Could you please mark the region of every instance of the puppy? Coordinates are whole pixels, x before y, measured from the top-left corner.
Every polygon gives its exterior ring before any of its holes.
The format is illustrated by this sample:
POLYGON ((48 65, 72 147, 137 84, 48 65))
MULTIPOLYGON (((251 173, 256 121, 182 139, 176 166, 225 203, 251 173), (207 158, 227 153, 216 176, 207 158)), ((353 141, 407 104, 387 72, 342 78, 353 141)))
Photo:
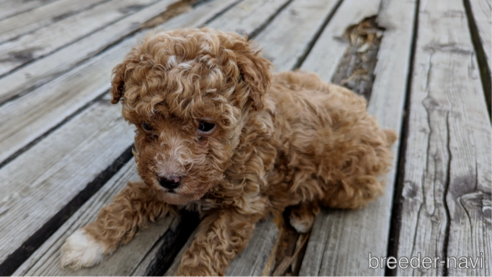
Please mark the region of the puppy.
POLYGON ((299 233, 309 232, 320 206, 353 209, 364 205, 382 193, 384 184, 378 178, 388 170, 392 161, 390 147, 396 139, 395 131, 380 129, 375 119, 367 113, 365 99, 344 88, 323 82, 317 75, 300 71, 273 75, 270 71, 271 63, 260 56, 259 51, 245 38, 239 35, 205 28, 201 29, 184 29, 152 34, 130 52, 122 63, 115 67, 112 83, 112 104, 122 101, 122 112, 125 119, 136 127, 134 154, 139 174, 144 182, 130 183, 117 195, 112 203, 101 210, 96 220, 70 236, 62 247, 61 263, 74 269, 91 266, 101 261, 104 254, 113 252, 120 244, 131 240, 139 228, 167 214, 184 209, 199 211, 203 218, 193 242, 182 257, 176 275, 223 275, 232 259, 245 248, 258 221, 270 214, 281 215, 285 208, 291 206, 290 223, 299 233))

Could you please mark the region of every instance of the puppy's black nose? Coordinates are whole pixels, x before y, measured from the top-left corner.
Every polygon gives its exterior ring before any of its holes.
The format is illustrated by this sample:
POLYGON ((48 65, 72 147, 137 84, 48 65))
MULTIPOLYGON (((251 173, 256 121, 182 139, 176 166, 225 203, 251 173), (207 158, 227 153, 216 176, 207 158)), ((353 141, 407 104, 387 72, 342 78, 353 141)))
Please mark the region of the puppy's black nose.
POLYGON ((161 186, 170 190, 176 189, 180 185, 181 177, 177 176, 167 176, 165 177, 160 177, 159 182, 161 186))

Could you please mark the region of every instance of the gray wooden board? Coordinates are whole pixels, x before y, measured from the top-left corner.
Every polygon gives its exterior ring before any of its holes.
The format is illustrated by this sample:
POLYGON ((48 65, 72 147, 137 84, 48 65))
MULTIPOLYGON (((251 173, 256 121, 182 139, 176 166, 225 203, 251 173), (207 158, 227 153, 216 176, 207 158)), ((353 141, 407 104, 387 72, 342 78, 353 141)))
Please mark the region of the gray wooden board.
POLYGON ((312 52, 306 59, 301 67, 308 69, 317 73, 323 80, 327 81, 331 80, 349 44, 343 37, 347 28, 352 25, 360 23, 365 18, 372 16, 377 15, 380 7, 381 0, 367 0, 363 1, 343 1, 331 20, 322 33, 311 51, 312 52))
MULTIPOLYGON (((281 59, 281 55, 286 55, 294 59, 302 55, 302 44, 307 45, 321 23, 326 17, 334 6, 335 1, 329 2, 324 1, 329 7, 323 7, 324 14, 317 14, 313 15, 310 11, 323 5, 319 2, 316 3, 303 1, 296 1, 290 5, 273 19, 271 23, 265 28, 265 32, 273 33, 283 30, 283 28, 288 29, 301 22, 303 23, 303 30, 309 31, 311 35, 307 35, 299 37, 299 33, 293 32, 285 32, 283 38, 285 43, 292 43, 296 46, 287 48, 282 51, 271 51, 263 55, 272 60, 276 68, 287 70, 291 69, 292 63, 281 59), (293 13, 296 20, 286 25, 293 13)), ((269 275, 274 266, 268 263, 274 254, 279 230, 271 218, 265 222, 258 224, 252 240, 247 247, 231 264, 226 275, 238 275, 251 276, 264 274, 269 275), (266 268, 267 264, 271 268, 266 268)), ((272 47, 276 41, 269 38, 261 32, 255 40, 265 50, 272 47)), ((236 26, 232 25, 225 26, 225 20, 219 18, 210 23, 216 28, 230 31, 236 29, 236 26)), ((166 274, 171 276, 175 271, 179 263, 182 253, 180 253, 166 274)), ((250 34, 255 27, 261 26, 261 22, 255 24, 244 25, 252 30, 244 29, 242 30, 250 34)), ((182 251, 190 245, 193 238, 190 238, 187 244, 182 251)), ((233 22, 241 23, 243 18, 237 18, 233 22)), ((272 16, 263 15, 264 20, 272 16)), ((238 13, 247 16, 251 16, 246 13, 238 13)), ((276 6, 273 6, 271 11, 275 11, 276 6)), ((239 4, 235 9, 242 8, 239 4)), ((226 12, 225 16, 230 17, 226 12)))
MULTIPOLYGON (((31 63, 0 79, 0 103, 17 95, 23 94, 34 87, 44 84, 53 78, 65 72, 85 60, 90 58, 122 38, 136 31, 140 28, 140 24, 154 17, 164 11, 165 9, 174 0, 163 0, 102 29, 72 44, 61 49, 50 55, 41 58, 31 63)), ((192 24, 198 20, 207 20, 217 13, 224 9, 224 6, 235 1, 217 0, 200 7, 193 11, 194 18, 190 18, 187 14, 183 14, 163 24, 170 29, 182 26, 199 26, 192 24)))
POLYGON ((29 32, 43 27, 71 15, 79 12, 107 0, 87 0, 83 1, 75 0, 59 0, 61 1, 54 2, 33 10, 10 17, 0 21, 0 42, 12 39, 29 32))
MULTIPOLYGON (((6 196, 2 199, 2 205, 0 211, 2 214, 8 211, 13 204, 14 206, 19 197, 15 192, 9 193, 10 189, 14 189, 14 188, 25 191, 24 196, 28 196, 29 188, 33 180, 23 183, 27 188, 23 190, 22 186, 17 186, 17 180, 14 186, 13 180, 23 177, 26 178, 36 177, 36 174, 29 174, 27 173, 35 169, 25 166, 30 164, 27 162, 31 160, 24 157, 30 156, 30 153, 35 153, 46 150, 40 150, 46 145, 50 145, 50 142, 57 144, 59 140, 63 141, 74 142, 70 132, 63 132, 59 130, 71 130, 71 131, 80 129, 89 132, 87 130, 91 126, 86 126, 84 122, 80 122, 73 119, 68 122, 59 129, 55 131, 36 145, 3 167, 0 171, 4 179, 0 179, 0 184, 2 185, 1 190, 6 196), (23 163, 25 168, 22 170, 17 170, 23 163), (80 126, 84 126, 84 128, 80 128, 80 126), (68 136, 65 138, 62 136, 68 136)), ((91 131, 97 134, 96 129, 101 128, 100 132, 103 132, 107 121, 111 121, 109 116, 103 120, 104 116, 98 121, 93 121, 92 115, 94 107, 90 107, 89 109, 82 112, 81 115, 77 115, 76 118, 83 118, 80 120, 89 120, 84 118, 88 117, 92 118, 88 121, 95 125, 91 131)), ((58 155, 49 155, 45 152, 41 152, 49 158, 49 162, 38 164, 39 166, 44 165, 43 169, 47 175, 47 172, 53 170, 53 163, 57 163, 60 158, 60 160, 67 159, 71 160, 71 157, 67 157, 63 158, 63 152, 60 150, 51 150, 58 155)), ((102 143, 111 143, 108 141, 111 141, 117 145, 124 145, 119 150, 121 154, 131 143, 131 141, 125 138, 121 138, 122 142, 117 139, 120 138, 116 135, 115 137, 107 137, 108 142, 96 140, 91 141, 95 144, 98 145, 102 143)), ((106 63, 112 56, 118 53, 127 46, 125 43, 129 43, 130 39, 127 39, 124 43, 115 48, 116 51, 104 53, 108 55, 105 59, 100 59, 106 63)), ((103 101, 108 101, 108 104, 104 107, 108 112, 112 112, 119 116, 119 107, 117 106, 109 105, 109 100, 105 98, 103 101)), ((101 83, 99 87, 96 86, 91 89, 97 91, 103 91, 109 87, 108 82, 101 83)), ((84 67, 85 71, 93 71, 98 74, 103 74, 108 71, 99 71, 95 68, 90 67, 91 63, 84 67)), ((120 127, 124 129, 132 129, 121 122, 120 127)), ((59 117, 61 112, 69 113, 69 112, 57 110, 55 114, 59 117)), ((46 91, 51 92, 52 90, 56 91, 56 88, 52 87, 48 87, 46 91)), ((194 13, 190 13, 188 17, 195 19, 194 13)), ((61 79, 55 84, 62 83, 66 79, 61 79)), ((51 106, 46 108, 53 111, 54 107, 51 106)), ((72 89, 80 89, 77 85, 72 89)), ((2 112, 8 107, 3 106, 2 112)), ((40 103, 39 99, 33 103, 40 103)), ((107 73, 108 81, 110 73, 107 73)), ((67 109, 73 110, 73 108, 67 107, 67 109)), ((44 157, 38 156, 39 160, 44 157)), ((221 1, 226 4, 227 4, 227 1, 221 1)), ((49 181, 50 184, 56 181, 49 181)), ((95 163, 94 166, 100 166, 95 163)), ((129 47, 125 50, 129 51, 129 47)), ((75 77, 79 77, 78 75, 74 75, 75 77)), ((48 99, 40 99, 44 101, 48 99)), ((15 109, 9 111, 14 112, 15 109)), ((82 138, 81 134, 78 138, 82 138)), ((75 84, 77 83, 73 82, 71 83, 75 84)), ((96 96, 99 93, 95 93, 96 96)), ((69 95, 72 97, 75 95, 69 95)), ((84 72, 83 70, 79 71, 84 72)))
POLYGON ((491 66, 492 58, 491 54, 492 48, 492 0, 465 0, 469 2, 472 9, 473 17, 476 23, 485 54, 486 54, 487 62, 490 70, 491 66))
POLYGON ((189 16, 189 14, 181 14, 162 25, 155 28, 155 31, 164 31, 171 30, 183 27, 188 27, 193 28, 202 27, 208 22, 212 20, 226 10, 232 6, 236 5, 241 0, 213 0, 215 1, 203 3, 199 6, 194 13, 194 16, 189 16))
POLYGON ((218 29, 229 32, 237 32, 241 34, 248 33, 249 34, 253 34, 264 24, 271 18, 276 15, 276 12, 286 4, 289 0, 246 0, 232 8, 215 20, 206 25, 211 28, 218 29))
POLYGON ((267 268, 269 262, 272 257, 272 252, 275 248, 279 234, 279 229, 273 219, 269 218, 268 220, 262 221, 257 224, 252 238, 243 252, 240 253, 236 259, 232 261, 226 273, 229 276, 253 276, 270 275, 270 271, 274 268, 267 268))
MULTIPOLYGON (((246 248, 231 263, 226 273, 227 276, 259 276, 263 275, 265 267, 269 259, 271 250, 274 248, 278 234, 278 228, 272 219, 271 219, 261 221, 256 225, 254 233, 251 240, 246 248)), ((190 237, 190 238, 179 252, 168 271, 163 275, 168 276, 173 276, 179 265, 181 258, 184 253, 190 246, 196 235, 196 230, 190 237)))
MULTIPOLYGON (((385 268, 370 269, 368 261, 369 254, 380 257, 387 255, 387 247, 396 170, 395 165, 385 177, 386 185, 384 195, 368 205, 357 210, 324 210, 316 218, 299 275, 384 275, 385 268)), ((376 117, 382 128, 391 128, 400 133, 406 87, 406 80, 409 68, 414 16, 416 1, 398 0, 388 0, 382 2, 381 9, 378 13, 378 24, 386 29, 380 47, 376 72, 376 76, 368 109, 369 113, 376 117)), ((363 14, 364 9, 371 10, 379 4, 375 3, 345 0, 340 9, 342 17, 338 17, 337 13, 327 27, 326 33, 323 33, 307 59, 308 63, 304 64, 301 68, 307 70, 314 70, 326 79, 330 79, 334 71, 331 64, 339 59, 322 53, 331 46, 330 41, 335 41, 344 28, 374 14, 363 14), (334 28, 330 26, 333 22, 339 31, 333 32, 334 28), (348 16, 351 9, 355 16, 348 16), (364 7, 365 3, 373 7, 364 7)), ((399 139, 392 148, 396 161, 398 157, 399 139)), ((344 51, 340 49, 337 54, 342 56, 344 51)))
POLYGON ((58 124, 89 102, 109 89, 110 85, 111 71, 118 61, 121 61, 135 42, 135 39, 128 39, 112 49, 94 58, 80 66, 24 96, 13 101, 6 103, 0 110, 0 161, 3 161, 58 124))
MULTIPOLYGON (((489 103, 488 102, 489 114, 492 110, 492 44, 492 2, 487 0, 466 0, 469 4, 473 15, 478 31, 478 35, 480 38, 480 43, 483 49, 485 55, 482 59, 486 59, 482 62, 487 62, 488 67, 490 76, 487 76, 489 79, 486 90, 490 90, 487 93, 486 99, 489 103)), ((480 55, 478 58, 480 59, 480 55)))
POLYGON ((29 10, 34 9, 43 5, 56 1, 57 0, 39 0, 23 1, 20 4, 18 0, 14 0, 16 1, 7 1, 0 3, 0 19, 6 18, 15 15, 29 10))
MULTIPOLYGON (((112 68, 121 61, 124 57, 137 42, 137 37, 143 37, 142 32, 126 39, 120 43, 61 76, 26 95, 4 104, 0 110, 0 163, 58 124, 109 88, 112 68)), ((212 10, 207 6, 187 14, 187 16, 180 19, 181 26, 195 26, 189 24, 190 20, 194 25, 196 20, 203 20, 210 19, 215 13, 203 13, 203 10, 213 12, 219 8, 224 8, 233 1, 219 0, 212 10)), ((173 20, 168 23, 174 24, 173 20)), ((164 22, 163 26, 168 25, 164 22)))
POLYGON ((274 63, 274 70, 278 72, 293 69, 301 58, 305 55, 309 47, 310 42, 315 39, 317 33, 329 15, 334 9, 339 1, 333 0, 297 0, 288 5, 255 39, 263 48, 262 55, 274 63))
POLYGON ((405 158, 404 179, 400 213, 401 225, 399 232, 398 257, 428 257, 433 261, 437 258, 446 263, 446 258, 468 257, 474 260, 483 254, 483 267, 471 268, 457 268, 452 260, 449 266, 439 263, 428 268, 397 268, 397 275, 467 275, 490 276, 492 272, 492 249, 491 190, 492 186, 491 139, 491 129, 465 12, 462 0, 449 0, 444 2, 438 1, 428 1, 421 4, 419 14, 419 27, 411 89, 409 129, 405 158))
POLYGON ((120 107, 109 104, 109 97, 105 97, 87 110, 73 118, 70 122, 54 132, 35 146, 0 169, 0 193, 2 197, 0 203, 0 264, 6 258, 51 218, 105 169, 113 163, 133 142, 133 129, 125 124, 120 114, 120 107))
POLYGON ((81 276, 112 275, 124 276, 131 275, 141 275, 146 273, 138 270, 141 264, 145 259, 153 248, 155 242, 164 235, 167 230, 171 227, 174 217, 169 216, 149 225, 148 228, 139 231, 135 238, 129 243, 120 247, 118 251, 105 257, 102 263, 91 268, 85 268, 78 271, 74 271, 68 268, 62 268, 60 265, 60 249, 67 237, 78 229, 95 220, 100 209, 111 202, 114 196, 126 185, 128 181, 140 181, 133 158, 65 223, 51 236, 49 240, 30 257, 29 260, 16 270, 13 275, 20 275, 37 276, 41 275, 58 276, 66 276, 70 275, 81 276))
POLYGON ((3 75, 16 68, 28 62, 52 52, 87 35, 112 23, 146 6, 156 2, 156 0, 112 0, 80 13, 57 22, 46 27, 20 37, 17 39, 0 44, 0 75, 3 75))
MULTIPOLYGON (((103 98, 87 109, 83 111, 61 127, 43 139, 37 144, 10 162, 0 169, 0 216, 0 263, 53 216, 93 180, 133 143, 133 129, 124 122, 120 115, 120 107, 116 105, 109 105, 109 96, 103 98), (10 228, 15 223, 17 228, 10 228)), ((35 255, 26 261, 25 270, 36 269, 43 270, 42 265, 46 260, 34 260, 40 257, 35 255)), ((150 260, 146 257, 140 257, 141 261, 139 266, 133 272, 138 275, 144 273, 145 266, 150 260)), ((58 239, 52 239, 39 249, 50 249, 58 239)), ((196 20, 196 15, 193 11, 187 14, 192 21, 196 20)), ((227 7, 232 1, 216 1, 221 3, 223 8, 227 7)), ((210 17, 216 14, 201 14, 201 17, 210 17)), ((122 258, 130 250, 123 250, 122 258)), ((64 235, 66 231, 62 231, 57 235, 64 235)), ((111 264, 118 264, 118 258, 113 258, 117 261, 111 264)))

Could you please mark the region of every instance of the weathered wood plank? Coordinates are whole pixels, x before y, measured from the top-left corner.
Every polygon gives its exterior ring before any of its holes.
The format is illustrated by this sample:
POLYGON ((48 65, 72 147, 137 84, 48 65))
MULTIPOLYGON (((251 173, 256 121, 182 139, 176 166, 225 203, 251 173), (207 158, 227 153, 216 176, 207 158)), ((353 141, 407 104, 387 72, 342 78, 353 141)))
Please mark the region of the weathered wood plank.
POLYGON ((218 15, 227 9, 241 1, 242 0, 230 0, 228 1, 220 0, 218 1, 208 2, 196 9, 195 16, 191 17, 187 14, 183 14, 174 18, 165 24, 154 28, 158 31, 163 31, 176 29, 184 26, 193 27, 202 27, 208 22, 214 19, 218 15))
POLYGON ((427 268, 396 268, 396 275, 473 275, 486 276, 492 274, 491 242, 492 232, 492 223, 490 219, 491 204, 492 170, 490 143, 492 138, 490 125, 464 8, 462 0, 449 0, 444 2, 438 1, 428 1, 421 3, 419 14, 418 35, 411 88, 410 111, 407 147, 406 146, 403 189, 401 203, 398 257, 429 257, 433 264, 427 268), (452 261, 450 265, 446 265, 447 259, 465 257, 475 259, 480 257, 483 252, 483 267, 470 268, 461 268, 452 261), (436 257, 440 263, 434 264, 436 257))
MULTIPOLYGON (((253 236, 247 247, 232 261, 226 273, 227 276, 254 276, 269 275, 269 272, 264 272, 272 250, 277 242, 277 239, 279 230, 272 219, 268 219, 257 223, 253 236)), ((196 235, 196 230, 183 247, 176 257, 168 270, 164 275, 167 276, 173 276, 179 265, 183 254, 190 246, 196 235)))
POLYGON ((6 1, 2 3, 0 3, 0 18, 5 18, 36 8, 55 1, 57 0, 32 0, 30 1, 22 1, 22 3, 19 3, 19 1, 6 1))
MULTIPOLYGON (((132 129, 121 119, 119 105, 110 105, 107 96, 82 112, 34 146, 4 166, 0 170, 0 194, 2 198, 0 204, 0 266, 0 272, 9 265, 4 264, 5 259, 15 251, 62 208, 82 191, 89 183, 94 181, 106 168, 114 163, 116 159, 130 147, 133 141, 132 129), (17 222, 16 228, 10 228, 12 222, 17 222), (23 222, 18 222, 19 218, 23 218, 23 222)), ((105 91, 108 87, 108 79, 92 89, 105 91)), ((94 69, 100 74, 111 73, 99 67, 94 69)), ((232 1, 220 0, 223 8, 227 7, 232 1)), ((193 11, 187 14, 191 21, 197 20, 193 11)), ((214 14, 202 14, 202 17, 214 16, 214 14)), ((114 49, 124 48, 124 42, 114 49)), ((67 90, 72 94, 76 91, 67 90)), ((130 51, 128 46, 125 52, 130 51)), ((107 59, 101 62, 107 63, 107 59)))
POLYGON ((485 52, 489 68, 491 67, 492 58, 491 54, 492 48, 492 12, 492 0, 465 0, 469 2, 472 10, 474 20, 477 26, 481 41, 483 44, 483 48, 485 52))
POLYGON ((257 224, 251 240, 246 248, 240 253, 236 259, 232 261, 226 273, 229 276, 259 276, 270 275, 270 273, 273 269, 273 261, 270 260, 275 256, 275 251, 277 247, 279 235, 279 229, 273 218, 270 218, 257 224))
POLYGON ((17 39, 0 44, 0 75, 3 75, 16 68, 26 63, 50 53, 56 50, 114 22, 129 14, 139 10, 157 1, 155 0, 112 0, 68 18, 59 21, 51 25, 33 32, 25 35, 17 39))
POLYGON ((69 16, 107 0, 88 0, 84 1, 70 0, 59 0, 61 1, 54 2, 33 10, 10 17, 0 21, 0 43, 20 36, 31 31, 41 28, 69 16))
POLYGON ((349 26, 357 24, 365 18, 377 15, 382 0, 367 0, 362 2, 358 1, 344 1, 337 10, 332 19, 323 31, 313 48, 312 51, 303 63, 302 67, 315 72, 324 80, 329 81, 332 79, 343 55, 349 44, 344 38, 344 34, 349 26))
MULTIPOLYGON (((385 268, 370 269, 368 261, 369 253, 374 256, 386 256, 389 233, 391 212, 398 154, 399 141, 392 147, 395 158, 395 165, 385 177, 386 185, 384 195, 365 207, 355 211, 343 210, 323 210, 316 219, 299 275, 384 275, 385 268)), ((380 47, 376 72, 376 76, 368 109, 369 113, 376 117, 382 128, 391 128, 399 132, 401 128, 404 102, 406 91, 406 81, 411 62, 410 57, 416 1, 396 0, 383 1, 378 13, 378 25, 386 28, 380 47)), ((328 25, 326 35, 322 34, 319 40, 320 45, 315 45, 313 49, 302 68, 308 70, 313 70, 319 73, 326 79, 330 79, 334 71, 331 64, 339 58, 322 54, 333 45, 326 41, 335 41, 340 33, 328 25)), ((342 12, 347 7, 360 16, 352 17, 348 16, 349 12, 340 13, 344 16, 339 19, 336 13, 332 20, 359 20, 371 14, 364 14, 364 4, 370 2, 350 1, 345 0, 340 8, 342 12)), ((348 21, 343 24, 339 24, 338 31, 344 31, 343 26, 347 27, 357 22, 348 21)), ((344 50, 340 49, 337 54, 342 55, 344 50)))
POLYGON ((114 163, 117 158, 133 143, 133 129, 123 123, 118 106, 109 105, 109 97, 106 97, 76 117, 38 144, 0 169, 0 194, 2 198, 0 205, 0 264, 25 241, 57 213, 104 170, 114 163), (12 228, 14 222, 16 227, 12 228))
POLYGON ((288 5, 254 40, 258 42, 264 47, 262 52, 264 56, 274 63, 275 67, 274 70, 278 72, 293 69, 306 54, 319 31, 324 27, 324 24, 336 7, 339 1, 333 0, 297 0, 288 5))
MULTIPOLYGON (((323 2, 330 7, 323 7, 324 15, 320 13, 309 13, 314 9, 320 7, 322 3, 318 2, 295 1, 278 14, 269 25, 265 28, 265 32, 273 33, 284 30, 283 28, 289 29, 298 23, 302 23, 304 30, 309 30, 309 35, 299 37, 299 33, 293 32, 285 32, 283 36, 284 42, 292 42, 296 46, 287 48, 282 51, 271 51, 263 55, 272 60, 274 65, 278 69, 284 69, 289 70, 292 66, 289 62, 281 59, 282 55, 286 55, 294 59, 302 55, 302 44, 307 45, 313 37, 316 29, 322 27, 320 21, 324 20, 335 6, 335 1, 329 2, 323 2), (296 20, 288 25, 282 25, 288 21, 293 13, 296 20), (279 26, 271 24, 281 24, 279 26), (310 21, 309 18, 315 18, 310 21)), ((226 274, 229 275, 241 275, 245 276, 268 275, 273 271, 275 253, 279 237, 279 230, 273 219, 269 219, 264 222, 258 224, 252 240, 247 247, 231 264, 226 274)), ((262 47, 274 49, 272 44, 277 43, 277 40, 272 40, 266 35, 262 31, 255 40, 262 47)), ((233 25, 225 25, 226 20, 218 17, 217 22, 211 22, 211 25, 215 28, 228 31, 236 30, 237 26, 233 25)), ((194 238, 191 237, 166 274, 167 275, 173 275, 179 264, 180 258, 184 251, 188 248, 194 238)), ((245 24, 243 31, 249 33, 254 32, 254 28, 261 26, 262 22, 255 22, 255 24, 245 24)), ((232 21, 238 24, 243 23, 243 18, 239 17, 232 21)), ((267 20, 272 17, 265 14, 262 15, 263 20, 267 20)), ((247 18, 251 16, 249 13, 238 13, 247 18)), ((274 12, 279 9, 275 6, 272 6, 270 12, 274 12)), ((231 9, 231 15, 225 14, 226 18, 230 17, 234 11, 231 9)), ((239 4, 236 8, 242 8, 239 4)), ((243 28, 243 24, 238 26, 243 28)))
POLYGON ((76 230, 95 220, 100 209, 111 202, 113 197, 125 186, 128 181, 136 181, 140 180, 133 160, 131 160, 66 222, 49 240, 30 257, 28 261, 21 266, 13 275, 26 275, 33 276, 37 275, 62 276, 74 275, 79 276, 112 275, 117 275, 121 276, 130 275, 134 275, 136 270, 152 249, 156 241, 163 237, 176 219, 170 216, 160 220, 150 225, 147 229, 141 230, 132 242, 126 245, 121 246, 119 250, 112 255, 106 257, 103 263, 92 268, 86 268, 76 271, 66 268, 61 268, 60 263, 60 249, 67 237, 71 235, 76 230))
POLYGON ((492 97, 491 93, 492 87, 492 58, 491 54, 492 48, 492 0, 464 0, 465 8, 467 13, 470 30, 474 44, 479 67, 486 99, 486 103, 489 110, 489 115, 491 115, 492 97))
POLYGON ((0 161, 3 161, 58 124, 89 102, 108 90, 110 85, 108 81, 111 77, 111 70, 118 61, 122 60, 131 47, 135 43, 135 39, 128 39, 112 49, 94 58, 80 66, 26 95, 13 101, 6 103, 0 110, 0 161))
MULTIPOLYGON (((27 95, 5 104, 0 111, 0 163, 61 122, 66 118, 108 89, 110 85, 108 81, 111 77, 111 70, 130 50, 132 46, 136 44, 137 38, 143 36, 147 31, 128 38, 120 43, 56 79, 40 87, 27 95)), ((193 24, 198 20, 208 20, 216 13, 205 13, 204 10, 214 12, 218 9, 227 7, 232 1, 218 1, 212 10, 205 6, 178 19, 181 25, 193 27, 189 22, 193 24)), ((169 24, 176 25, 172 19, 169 24)))
POLYGON ((208 26, 215 29, 219 29, 223 31, 232 32, 237 32, 242 34, 247 33, 245 30, 249 30, 249 37, 254 36, 257 30, 270 19, 276 15, 278 10, 282 9, 285 5, 289 3, 289 0, 246 0, 232 8, 215 20, 209 23, 208 26))
MULTIPOLYGON (((163 0, 100 30, 82 39, 75 43, 61 49, 50 55, 39 59, 0 79, 0 103, 18 95, 21 95, 34 87, 39 86, 47 82, 53 78, 63 73, 85 60, 102 51, 109 46, 126 36, 136 31, 140 28, 140 24, 154 17, 164 11, 173 0, 163 0)), ((199 26, 192 23, 197 20, 205 21, 210 19, 224 8, 224 5, 229 5, 235 1, 218 0, 199 7, 193 11, 194 18, 190 18, 186 13, 165 23, 168 29, 176 28, 183 26, 199 26)))

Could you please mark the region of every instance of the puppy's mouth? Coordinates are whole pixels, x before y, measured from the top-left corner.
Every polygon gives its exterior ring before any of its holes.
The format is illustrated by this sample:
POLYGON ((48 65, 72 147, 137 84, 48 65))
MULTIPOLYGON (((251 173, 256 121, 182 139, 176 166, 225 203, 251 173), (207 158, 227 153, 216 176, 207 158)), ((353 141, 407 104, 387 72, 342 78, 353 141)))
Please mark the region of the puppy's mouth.
POLYGON ((192 194, 184 194, 179 192, 179 190, 169 190, 163 189, 162 192, 163 192, 162 197, 164 201, 165 202, 169 204, 176 205, 181 205, 198 200, 200 198, 198 195, 192 194))
MULTIPOLYGON (((181 205, 186 204, 190 202, 198 200, 202 196, 194 191, 189 191, 191 189, 187 183, 181 179, 178 184, 178 182, 171 183, 163 181, 158 176, 154 181, 155 186, 159 188, 157 189, 162 192, 161 196, 164 202, 174 205, 181 205)), ((171 180, 177 180, 176 178, 171 180)))

